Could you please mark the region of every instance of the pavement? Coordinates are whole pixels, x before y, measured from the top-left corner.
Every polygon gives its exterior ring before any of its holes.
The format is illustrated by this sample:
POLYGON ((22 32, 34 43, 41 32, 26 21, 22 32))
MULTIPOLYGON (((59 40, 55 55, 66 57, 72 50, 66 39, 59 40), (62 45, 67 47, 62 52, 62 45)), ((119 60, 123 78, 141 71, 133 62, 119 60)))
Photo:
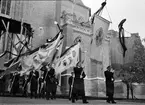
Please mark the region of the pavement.
MULTIPOLYGON (((57 98, 54 100, 38 99, 40 98, 34 99, 36 98, 30 99, 29 97, 25 98, 27 97, 13 97, 9 96, 5 97, 0 96, 0 105, 5 105, 10 104, 8 105, 13 104, 13 105, 20 104, 32 104, 30 105, 35 104, 41 105, 40 104, 42 105, 43 104, 47 105, 46 104, 48 105, 53 104, 58 104, 67 105, 71 104, 74 105, 78 105, 83 104, 82 101, 83 100, 79 100, 74 103, 73 103, 67 99, 65 98, 57 98)), ((145 100, 116 100, 117 104, 115 105, 125 105, 123 104, 128 105, 145 105, 145 100)), ((89 105, 110 105, 109 103, 105 103, 107 102, 103 99, 88 99, 89 105)))

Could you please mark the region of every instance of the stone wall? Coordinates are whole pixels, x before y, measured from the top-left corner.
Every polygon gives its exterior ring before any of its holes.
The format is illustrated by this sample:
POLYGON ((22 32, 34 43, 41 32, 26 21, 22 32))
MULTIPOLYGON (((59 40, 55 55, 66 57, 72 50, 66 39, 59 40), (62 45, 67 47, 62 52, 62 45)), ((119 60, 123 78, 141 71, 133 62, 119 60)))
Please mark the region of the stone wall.
POLYGON ((107 20, 99 16, 96 16, 94 21, 93 28, 93 35, 91 39, 90 50, 90 52, 89 57, 91 61, 90 64, 88 72, 88 77, 91 78, 95 78, 97 79, 87 80, 86 79, 86 84, 90 84, 88 85, 86 85, 86 95, 91 96, 100 97, 104 97, 105 95, 105 87, 104 76, 104 72, 106 69, 106 68, 110 63, 110 53, 109 42, 107 39, 106 41, 107 33, 109 25, 110 22, 107 20))
POLYGON ((54 37, 56 35, 57 31, 56 29, 57 27, 58 26, 54 25, 54 22, 56 18, 56 1, 28 1, 14 0, 13 2, 12 0, 11 17, 17 20, 26 22, 30 24, 31 24, 32 27, 34 31, 33 40, 32 42, 33 48, 37 47, 45 43, 46 39, 52 37, 54 37))

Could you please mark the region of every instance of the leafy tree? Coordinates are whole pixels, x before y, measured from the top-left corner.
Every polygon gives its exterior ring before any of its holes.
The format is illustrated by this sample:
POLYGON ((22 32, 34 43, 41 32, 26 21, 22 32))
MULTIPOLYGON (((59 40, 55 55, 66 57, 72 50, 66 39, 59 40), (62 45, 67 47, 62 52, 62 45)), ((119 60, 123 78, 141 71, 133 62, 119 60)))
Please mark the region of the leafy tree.
POLYGON ((124 82, 126 84, 127 88, 127 99, 129 99, 129 88, 131 91, 132 99, 134 98, 133 93, 133 88, 132 83, 145 83, 145 49, 141 42, 140 38, 137 38, 134 42, 133 48, 134 50, 134 59, 132 63, 128 64, 126 64, 122 65, 121 69, 119 73, 119 75, 122 80, 122 82, 124 82))
POLYGON ((132 72, 134 72, 134 75, 132 80, 133 82, 142 83, 142 82, 145 83, 145 49, 141 42, 140 38, 138 38, 138 39, 134 41, 134 59, 132 67, 132 72))

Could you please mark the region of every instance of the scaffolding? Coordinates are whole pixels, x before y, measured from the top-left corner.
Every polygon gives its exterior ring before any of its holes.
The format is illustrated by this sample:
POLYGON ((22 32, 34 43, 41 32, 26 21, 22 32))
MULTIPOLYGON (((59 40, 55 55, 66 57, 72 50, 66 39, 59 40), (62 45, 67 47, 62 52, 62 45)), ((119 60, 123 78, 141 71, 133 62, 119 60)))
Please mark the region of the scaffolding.
POLYGON ((0 36, 1 45, 0 51, 1 49, 0 54, 0 59, 2 59, 3 57, 8 60, 6 61, 8 62, 0 62, 4 64, 4 67, 8 67, 13 63, 18 61, 21 56, 25 55, 25 53, 31 50, 32 44, 33 32, 30 24, 23 22, 23 18, 22 21, 18 21, 10 18, 11 17, 4 16, 0 16, 0 36))

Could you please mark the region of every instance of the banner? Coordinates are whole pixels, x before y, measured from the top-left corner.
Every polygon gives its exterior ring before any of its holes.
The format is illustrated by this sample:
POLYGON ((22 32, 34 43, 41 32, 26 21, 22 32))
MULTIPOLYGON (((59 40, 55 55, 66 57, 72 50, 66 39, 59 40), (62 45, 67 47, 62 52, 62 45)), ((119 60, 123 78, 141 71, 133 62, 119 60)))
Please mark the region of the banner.
POLYGON ((54 64, 59 60, 62 53, 63 44, 63 40, 64 39, 60 40, 56 48, 55 54, 54 55, 52 59, 52 61, 54 64))
POLYGON ((20 73, 24 73, 28 71, 33 67, 35 68, 33 69, 39 69, 41 66, 43 62, 47 62, 47 63, 51 62, 52 58, 54 54, 55 50, 57 47, 60 41, 62 36, 61 33, 61 31, 58 36, 57 34, 54 38, 56 39, 54 40, 55 39, 51 39, 55 41, 53 41, 49 42, 44 45, 44 47, 40 47, 38 51, 35 52, 30 55, 26 56, 23 57, 21 62, 22 66, 22 72, 20 73))
POLYGON ((20 69, 19 66, 20 68, 20 60, 16 62, 11 65, 11 67, 8 67, 5 71, 0 74, 0 78, 4 76, 4 75, 8 75, 8 74, 16 72, 20 72, 21 67, 20 69))
POLYGON ((125 57, 125 53, 127 49, 126 44, 125 46, 125 41, 124 30, 123 25, 126 20, 127 19, 123 19, 119 24, 118 26, 119 30, 119 40, 121 45, 123 49, 123 57, 125 57))
POLYGON ((60 58, 55 64, 55 68, 56 74, 59 74, 68 69, 72 67, 76 66, 77 62, 78 64, 79 58, 79 53, 80 43, 79 41, 76 45, 72 46, 66 50, 65 54, 63 54, 60 58))

